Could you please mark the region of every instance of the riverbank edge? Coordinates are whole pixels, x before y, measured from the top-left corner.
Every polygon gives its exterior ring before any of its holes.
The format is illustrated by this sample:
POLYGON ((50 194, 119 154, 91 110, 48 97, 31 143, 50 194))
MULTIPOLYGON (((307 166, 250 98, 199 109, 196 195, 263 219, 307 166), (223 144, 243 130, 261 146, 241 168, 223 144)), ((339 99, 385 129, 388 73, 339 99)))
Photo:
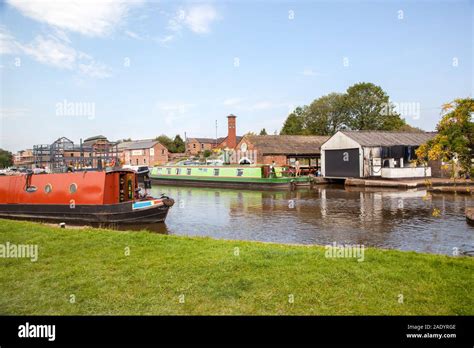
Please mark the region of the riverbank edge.
POLYGON ((438 192, 455 193, 470 193, 474 188, 474 180, 464 180, 459 179, 455 180, 451 179, 435 178, 411 179, 372 179, 348 178, 344 182, 345 186, 372 187, 378 187, 395 188, 403 190, 418 188, 427 188, 434 191, 433 187, 440 188, 438 192), (445 187, 445 189, 441 189, 441 188, 445 187))
POLYGON ((146 231, 120 231, 94 228, 80 229, 62 229, 32 222, 0 220, 0 243, 39 244, 39 261, 34 262, 0 259, 0 267, 7 267, 7 271, 0 272, 0 310, 1 314, 52 315, 97 314, 128 315, 144 314, 187 315, 217 314, 310 315, 474 315, 474 296, 465 291, 474 286, 471 274, 474 264, 474 259, 470 258, 371 248, 365 248, 365 261, 359 262, 353 258, 327 259, 323 246, 305 245, 292 245, 247 241, 220 240, 204 237, 191 237, 154 234, 146 231), (77 305, 71 306, 68 299, 72 292, 77 298, 77 305), (180 293, 189 296, 185 303, 179 303, 180 293), (288 297, 293 294, 297 300, 294 304, 288 303, 288 297), (408 300, 404 305, 399 304, 400 294, 408 300), (130 255, 124 257, 124 251, 128 246, 130 255))

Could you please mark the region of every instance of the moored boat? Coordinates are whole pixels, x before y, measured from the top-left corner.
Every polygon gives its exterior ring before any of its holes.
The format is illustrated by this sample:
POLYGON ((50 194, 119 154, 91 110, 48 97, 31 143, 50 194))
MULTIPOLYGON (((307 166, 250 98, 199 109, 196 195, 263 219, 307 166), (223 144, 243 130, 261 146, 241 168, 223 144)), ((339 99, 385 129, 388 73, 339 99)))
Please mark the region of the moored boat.
POLYGON ((158 166, 151 169, 149 176, 154 183, 181 186, 199 186, 229 188, 286 188, 293 189, 300 186, 309 186, 312 179, 308 176, 292 176, 285 167, 275 167, 272 169, 267 165, 260 165, 250 166, 246 165, 236 166, 232 165, 212 166, 208 165, 198 166, 158 166))
POLYGON ((45 174, 34 174, 30 173, 22 175, 0 176, 0 218, 6 218, 93 224, 112 224, 149 223, 164 222, 169 209, 174 203, 173 199, 164 196, 157 198, 149 196, 146 190, 138 187, 138 175, 134 170, 119 169, 108 171, 91 171, 45 174))

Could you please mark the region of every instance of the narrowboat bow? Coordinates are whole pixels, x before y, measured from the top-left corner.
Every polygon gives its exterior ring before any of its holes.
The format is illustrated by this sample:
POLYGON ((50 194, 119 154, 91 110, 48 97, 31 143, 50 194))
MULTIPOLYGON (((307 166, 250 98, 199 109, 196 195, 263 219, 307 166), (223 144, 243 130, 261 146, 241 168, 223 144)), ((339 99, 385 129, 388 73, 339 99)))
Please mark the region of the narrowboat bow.
POLYGON ((90 171, 48 174, 33 174, 6 176, 0 176, 0 218, 7 218, 106 225, 111 224, 151 223, 164 222, 169 209, 174 204, 174 200, 164 196, 156 198, 150 196, 138 186, 138 174, 132 170, 119 169, 108 171, 90 171))

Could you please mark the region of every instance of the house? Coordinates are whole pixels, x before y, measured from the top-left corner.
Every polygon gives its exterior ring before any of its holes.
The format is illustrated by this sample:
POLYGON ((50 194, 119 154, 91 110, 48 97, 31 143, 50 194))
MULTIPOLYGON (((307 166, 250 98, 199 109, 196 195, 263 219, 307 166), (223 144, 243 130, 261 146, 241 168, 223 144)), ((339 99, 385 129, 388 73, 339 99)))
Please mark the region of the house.
POLYGON ((216 139, 208 138, 187 138, 186 141, 186 152, 191 155, 197 155, 201 152, 203 152, 207 150, 211 150, 217 146, 217 141, 216 139))
POLYGON ((168 160, 168 149, 158 141, 153 139, 146 139, 142 140, 121 142, 117 145, 120 159, 122 164, 131 165, 138 165, 151 166, 165 164, 168 160))
POLYGON ((415 150, 422 144, 434 137, 436 133, 389 132, 385 131, 339 131, 321 146, 321 156, 322 176, 329 178, 346 178, 350 177, 363 178, 373 177, 392 178, 404 178, 427 177, 431 176, 431 167, 416 167, 414 160, 416 159, 415 150))
POLYGON ((31 149, 27 149, 25 150, 21 150, 16 153, 13 158, 14 166, 19 167, 23 167, 31 169, 33 167, 34 161, 33 150, 31 149))
POLYGON ((232 162, 237 163, 241 163, 246 162, 264 164, 271 164, 274 160, 277 165, 294 165, 297 160, 300 162, 301 167, 313 167, 319 170, 320 164, 320 149, 322 144, 330 138, 326 136, 283 135, 245 135, 239 142, 236 147, 236 155, 232 162))
POLYGON ((231 114, 227 116, 228 122, 228 134, 226 137, 214 138, 195 138, 191 137, 186 139, 186 153, 189 155, 197 155, 207 150, 221 149, 222 150, 226 148, 230 149, 234 149, 242 137, 236 135, 236 115, 231 114))

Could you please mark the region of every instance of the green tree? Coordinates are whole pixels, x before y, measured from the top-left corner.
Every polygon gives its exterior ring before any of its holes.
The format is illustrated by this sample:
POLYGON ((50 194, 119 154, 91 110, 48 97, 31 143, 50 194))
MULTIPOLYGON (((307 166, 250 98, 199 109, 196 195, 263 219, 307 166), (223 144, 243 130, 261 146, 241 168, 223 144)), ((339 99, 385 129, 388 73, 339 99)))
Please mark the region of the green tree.
POLYGON ((454 159, 457 157, 461 169, 466 173, 470 173, 474 177, 474 172, 472 168, 472 160, 474 157, 474 123, 471 116, 474 112, 474 99, 470 98, 465 99, 457 99, 450 103, 444 105, 442 109, 442 117, 436 128, 438 132, 436 136, 416 150, 416 154, 420 162, 425 162, 428 160, 440 160, 452 163, 454 168, 454 159))
POLYGON ((297 135, 304 134, 304 126, 305 114, 308 108, 306 105, 302 107, 297 107, 287 118, 280 133, 282 135, 297 135))
POLYGON ((204 158, 207 158, 211 156, 212 155, 212 151, 208 149, 207 149, 205 150, 204 150, 203 154, 204 158))
POLYGON ((347 128, 347 125, 349 121, 349 115, 346 100, 346 95, 337 93, 331 93, 331 94, 321 97, 315 100, 309 105, 303 118, 305 133, 321 135, 334 135, 338 130, 347 128))
POLYGON ((259 136, 260 135, 267 135, 267 132, 265 128, 263 128, 260 132, 259 136))
POLYGON ((381 87, 370 83, 362 82, 349 87, 346 92, 346 103, 348 110, 350 119, 349 124, 351 129, 358 130, 397 130, 405 124, 405 121, 401 119, 399 114, 395 112, 387 94, 381 87))
POLYGON ((173 145, 176 152, 179 153, 184 153, 185 151, 185 143, 182 138, 181 138, 179 134, 177 135, 176 135, 173 141, 173 145))
POLYGON ((0 149, 0 166, 1 168, 5 168, 9 167, 13 165, 13 157, 12 153, 6 150, 0 149))
POLYGON ((176 149, 174 143, 172 139, 165 135, 161 135, 156 138, 157 142, 158 141, 167 148, 169 152, 174 153, 176 152, 176 149))

